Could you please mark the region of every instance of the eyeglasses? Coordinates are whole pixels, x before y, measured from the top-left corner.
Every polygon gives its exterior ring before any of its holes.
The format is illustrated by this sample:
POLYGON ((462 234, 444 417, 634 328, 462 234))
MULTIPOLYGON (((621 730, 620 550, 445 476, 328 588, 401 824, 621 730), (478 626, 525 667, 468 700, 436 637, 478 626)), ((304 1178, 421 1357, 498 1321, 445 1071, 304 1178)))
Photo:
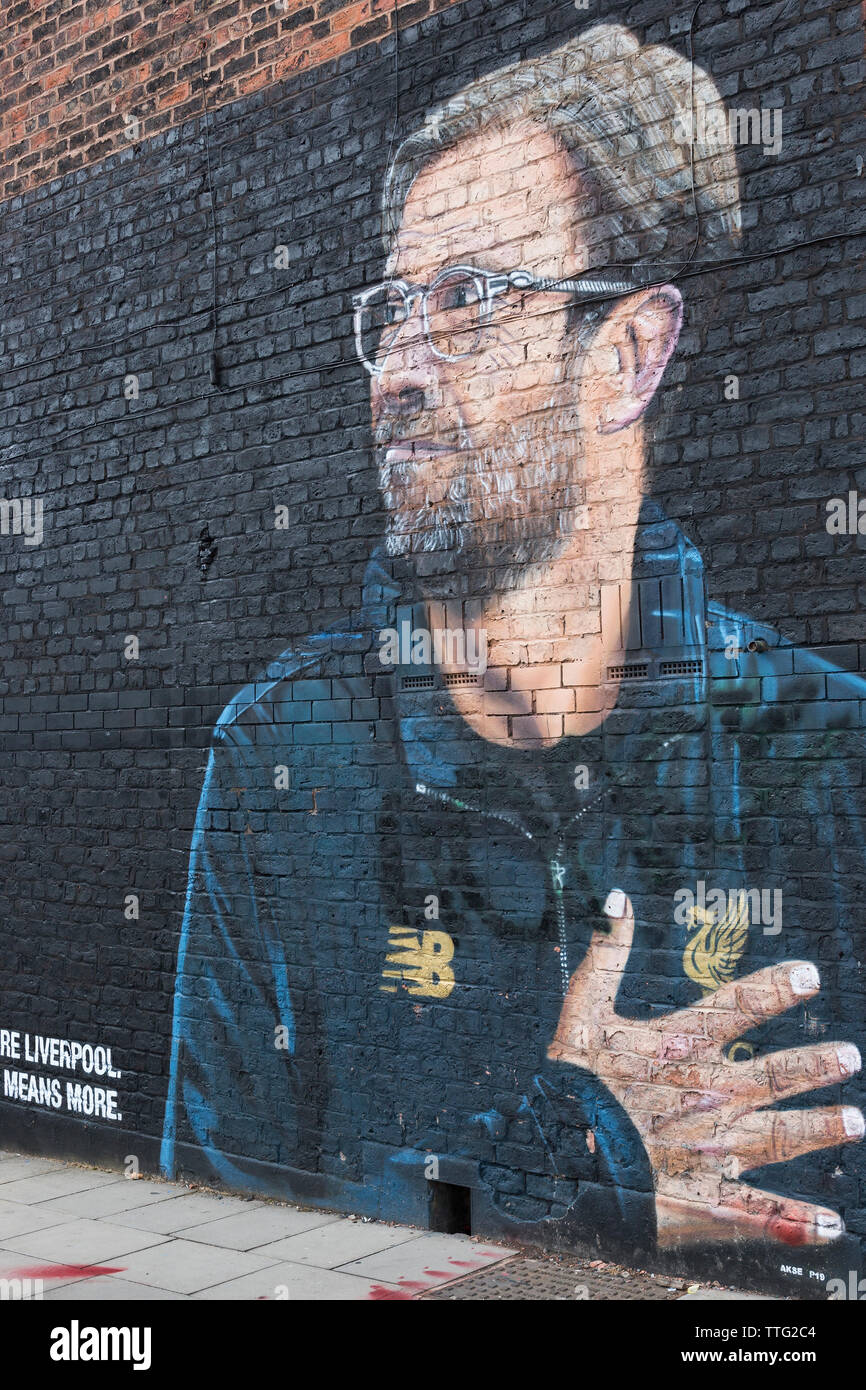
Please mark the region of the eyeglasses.
POLYGON ((409 320, 415 304, 420 300, 423 332, 434 355, 443 360, 455 361, 467 358, 477 350, 482 331, 491 318, 496 300, 509 291, 571 295, 579 303, 581 299, 633 291, 638 287, 633 281, 590 274, 574 279, 539 278, 520 268, 507 273, 494 273, 464 264, 442 269, 429 285, 413 285, 401 279, 385 281, 353 296, 355 340, 358 354, 369 374, 378 375, 401 327, 409 320))

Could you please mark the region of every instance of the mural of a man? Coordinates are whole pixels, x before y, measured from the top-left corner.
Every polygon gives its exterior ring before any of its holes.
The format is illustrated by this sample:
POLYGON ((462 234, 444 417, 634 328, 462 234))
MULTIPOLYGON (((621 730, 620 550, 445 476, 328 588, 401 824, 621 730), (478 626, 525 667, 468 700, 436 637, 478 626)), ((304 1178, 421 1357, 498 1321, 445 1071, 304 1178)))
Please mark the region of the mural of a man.
MULTIPOLYGON (((826 693, 827 660, 783 645, 776 633, 704 600, 700 555, 650 499, 653 433, 647 418, 684 325, 685 269, 735 254, 740 239, 739 186, 720 98, 709 77, 666 46, 644 47, 621 25, 599 25, 543 57, 513 64, 462 90, 397 149, 385 183, 386 274, 355 297, 355 343, 370 379, 373 434, 388 531, 368 570, 362 621, 301 643, 234 699, 218 723, 196 824, 176 991, 172 1073, 162 1156, 167 1173, 187 1164, 238 1185, 391 1216, 410 1214, 430 1155, 442 1179, 472 1188, 484 1226, 559 1222, 578 1241, 618 1231, 633 1248, 737 1240, 822 1245, 839 1239, 845 1224, 824 1194, 865 1124, 849 1093, 860 1065, 849 980, 859 929, 844 877, 863 840, 859 764, 844 736, 811 715, 826 693), (755 911, 675 916, 676 892, 708 882, 724 891, 758 888, 755 911), (795 716, 778 687, 795 670, 813 681, 795 716), (784 923, 760 921, 761 890, 784 892, 784 923), (720 115, 683 143, 692 102, 720 115), (768 1181, 741 1178, 780 1163, 768 1181)), ((863 694, 858 677, 838 676, 852 711, 863 694)))

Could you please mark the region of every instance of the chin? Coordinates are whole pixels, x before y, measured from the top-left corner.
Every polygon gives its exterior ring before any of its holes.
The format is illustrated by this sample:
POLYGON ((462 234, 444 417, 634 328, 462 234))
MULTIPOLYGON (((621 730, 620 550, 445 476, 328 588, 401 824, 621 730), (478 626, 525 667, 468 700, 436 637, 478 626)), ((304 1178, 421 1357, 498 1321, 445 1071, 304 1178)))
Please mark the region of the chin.
POLYGON ((478 531, 478 525, 470 520, 464 503, 456 502, 445 506, 406 508, 390 508, 390 519, 385 539, 387 553, 392 556, 433 555, 439 553, 451 555, 471 546, 473 534, 478 531))
POLYGON ((429 514, 425 512, 425 521, 390 527, 384 540, 388 556, 407 560, 432 597, 454 596, 457 582, 462 593, 480 597, 523 586, 539 570, 559 557, 566 541, 561 534, 529 534, 525 522, 505 521, 494 523, 488 517, 481 523, 439 521, 431 525, 429 514))
POLYGON ((407 530, 389 530, 385 539, 386 550, 389 555, 397 557, 404 557, 423 554, 427 555, 444 554, 451 555, 464 549, 466 542, 463 527, 444 525, 437 525, 407 530))

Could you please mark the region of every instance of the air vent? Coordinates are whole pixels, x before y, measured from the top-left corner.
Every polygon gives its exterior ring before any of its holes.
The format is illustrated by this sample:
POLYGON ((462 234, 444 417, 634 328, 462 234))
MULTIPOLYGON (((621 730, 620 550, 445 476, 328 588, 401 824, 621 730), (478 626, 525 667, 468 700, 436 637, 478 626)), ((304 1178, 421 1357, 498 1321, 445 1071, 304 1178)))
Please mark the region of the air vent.
POLYGON ((627 664, 608 666, 608 680, 627 680, 645 678, 648 674, 648 663, 627 664))
POLYGON ((659 673, 661 677, 698 676, 703 675, 703 662, 699 659, 686 659, 677 661, 664 661, 659 664, 659 673))
MULTIPOLYGON (((479 674, 465 672, 443 674, 443 682, 448 687, 479 686, 479 674)), ((401 689, 407 690, 433 689, 435 684, 433 676, 423 675, 401 676, 401 689)))

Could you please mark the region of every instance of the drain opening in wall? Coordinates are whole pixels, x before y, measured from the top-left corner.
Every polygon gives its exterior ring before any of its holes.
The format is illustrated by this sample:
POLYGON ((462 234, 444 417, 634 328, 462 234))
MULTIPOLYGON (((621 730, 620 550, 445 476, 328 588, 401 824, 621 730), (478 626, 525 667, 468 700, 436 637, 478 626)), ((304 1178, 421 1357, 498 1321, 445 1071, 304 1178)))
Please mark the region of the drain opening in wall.
POLYGON ((471 1225, 471 1190, 467 1187, 460 1186, 432 1179, 428 1184, 431 1190, 429 1230, 447 1234, 472 1234, 471 1225))

